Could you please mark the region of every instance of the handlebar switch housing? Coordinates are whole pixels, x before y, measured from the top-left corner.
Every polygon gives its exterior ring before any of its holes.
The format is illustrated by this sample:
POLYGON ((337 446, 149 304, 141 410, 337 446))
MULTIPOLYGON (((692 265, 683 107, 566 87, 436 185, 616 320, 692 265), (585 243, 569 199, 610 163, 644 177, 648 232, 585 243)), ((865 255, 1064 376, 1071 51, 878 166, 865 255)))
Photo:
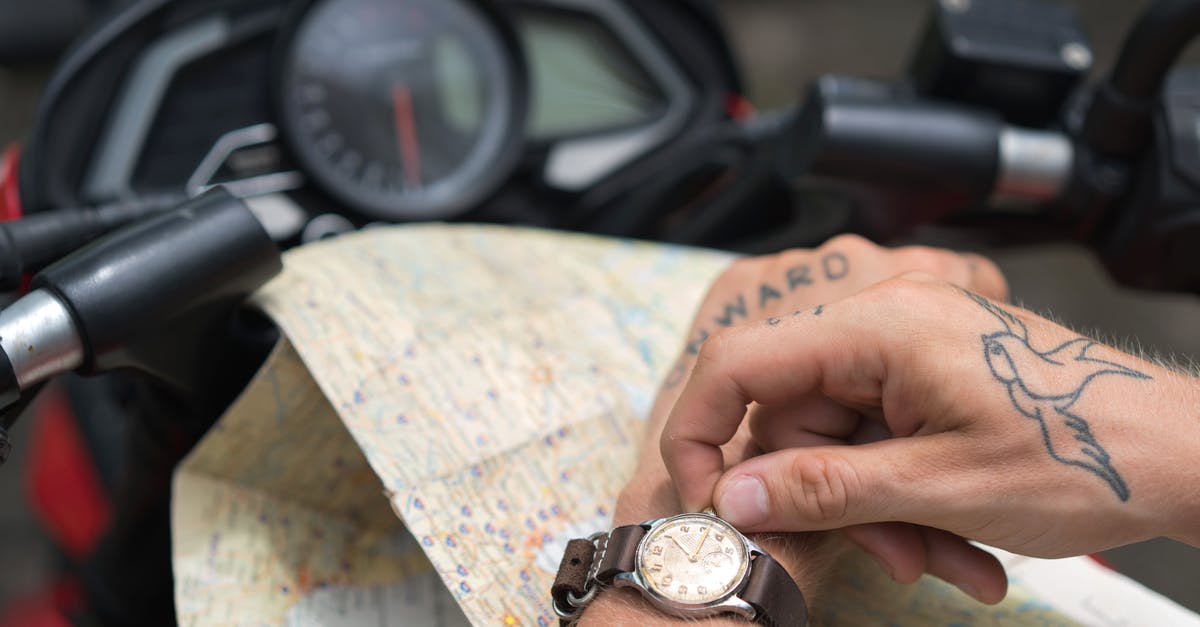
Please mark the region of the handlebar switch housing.
POLYGON ((909 71, 921 96, 985 107, 999 113, 1008 124, 1042 128, 1055 121, 1065 101, 1081 82, 1094 63, 1092 49, 1074 8, 1064 3, 1026 0, 939 0, 927 24, 909 71))
POLYGON ((1110 213, 1113 223, 1101 231, 1104 240, 1097 242, 1097 248, 1113 275, 1122 282, 1149 288, 1200 292, 1200 222, 1200 74, 1200 68, 1182 68, 1171 71, 1165 82, 1159 109, 1155 116, 1153 142, 1137 169, 1131 192, 1118 203, 1110 213))

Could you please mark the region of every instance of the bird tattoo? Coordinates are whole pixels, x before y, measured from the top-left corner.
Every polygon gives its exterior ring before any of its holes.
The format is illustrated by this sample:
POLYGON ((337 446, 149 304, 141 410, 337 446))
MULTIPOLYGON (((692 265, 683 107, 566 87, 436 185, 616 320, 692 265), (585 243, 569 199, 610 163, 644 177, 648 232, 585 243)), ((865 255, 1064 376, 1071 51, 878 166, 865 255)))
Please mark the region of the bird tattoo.
POLYGON ((1077 338, 1046 351, 1039 351, 1030 344, 1027 327, 1019 318, 984 298, 964 290, 965 294, 990 313, 1003 325, 1005 329, 981 335, 986 361, 995 379, 1005 385, 1012 404, 1022 415, 1038 423, 1044 443, 1051 457, 1061 463, 1086 470, 1106 481, 1121 501, 1129 500, 1130 490, 1105 449, 1096 439, 1087 421, 1071 409, 1091 383, 1101 376, 1116 375, 1140 379, 1151 379, 1147 375, 1116 363, 1089 356, 1089 350, 1099 343, 1085 338, 1077 338))

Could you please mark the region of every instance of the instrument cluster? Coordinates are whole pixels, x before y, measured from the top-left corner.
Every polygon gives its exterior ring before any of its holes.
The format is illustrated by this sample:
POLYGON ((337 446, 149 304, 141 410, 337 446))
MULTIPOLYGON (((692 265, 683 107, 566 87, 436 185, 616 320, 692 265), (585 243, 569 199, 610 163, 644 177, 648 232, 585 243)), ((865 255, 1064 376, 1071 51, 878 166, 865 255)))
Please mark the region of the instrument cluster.
POLYGON ((376 222, 459 219, 585 229, 614 194, 654 175, 653 163, 692 128, 725 118, 725 99, 739 88, 731 57, 713 16, 689 0, 223 0, 141 0, 81 41, 68 55, 53 78, 22 161, 20 188, 26 212, 162 198, 164 203, 196 195, 219 183, 249 201, 278 241, 301 243, 376 222))

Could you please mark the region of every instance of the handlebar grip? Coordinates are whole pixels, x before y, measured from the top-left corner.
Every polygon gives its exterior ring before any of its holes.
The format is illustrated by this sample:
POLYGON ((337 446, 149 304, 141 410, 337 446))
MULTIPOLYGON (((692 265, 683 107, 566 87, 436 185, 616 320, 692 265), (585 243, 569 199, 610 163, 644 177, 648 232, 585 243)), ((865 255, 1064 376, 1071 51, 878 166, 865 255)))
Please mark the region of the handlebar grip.
POLYGON ((940 192, 974 200, 985 200, 995 187, 1001 163, 999 143, 1004 126, 999 116, 967 107, 915 100, 911 101, 856 99, 833 101, 816 93, 808 99, 785 145, 782 167, 789 178, 805 175, 815 175, 864 183, 922 189, 928 192, 940 192))
POLYGON ((34 279, 31 287, 52 293, 69 309, 85 351, 82 370, 88 373, 115 365, 105 361, 149 327, 159 325, 198 306, 232 296, 249 294, 282 269, 278 248, 244 204, 224 191, 216 188, 174 210, 140 222, 97 241, 42 271, 34 279))

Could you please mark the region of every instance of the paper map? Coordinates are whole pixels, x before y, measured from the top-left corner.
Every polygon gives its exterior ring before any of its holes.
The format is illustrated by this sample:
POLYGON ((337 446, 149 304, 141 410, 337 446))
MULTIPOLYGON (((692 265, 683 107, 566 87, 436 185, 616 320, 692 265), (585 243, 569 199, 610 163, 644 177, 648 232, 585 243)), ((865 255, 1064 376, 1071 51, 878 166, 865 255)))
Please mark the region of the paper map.
MULTIPOLYGON (((283 274, 254 298, 287 335, 245 392, 182 465, 174 481, 173 526, 176 597, 180 625, 554 625, 548 592, 566 540, 609 527, 616 494, 628 479, 656 387, 682 345, 682 334, 708 284, 731 259, 723 253, 508 227, 423 225, 370 230, 291 251, 283 274)), ((1040 587, 1023 588, 1019 571, 1005 604, 989 609, 929 577, 913 587, 893 584, 861 559, 847 559, 834 575, 831 598, 815 612, 828 624, 1119 624, 1121 606, 1145 597, 1164 624, 1200 624, 1195 616, 1115 574, 1121 596, 1100 598, 1095 623, 1068 601, 1049 601, 1040 587)))

